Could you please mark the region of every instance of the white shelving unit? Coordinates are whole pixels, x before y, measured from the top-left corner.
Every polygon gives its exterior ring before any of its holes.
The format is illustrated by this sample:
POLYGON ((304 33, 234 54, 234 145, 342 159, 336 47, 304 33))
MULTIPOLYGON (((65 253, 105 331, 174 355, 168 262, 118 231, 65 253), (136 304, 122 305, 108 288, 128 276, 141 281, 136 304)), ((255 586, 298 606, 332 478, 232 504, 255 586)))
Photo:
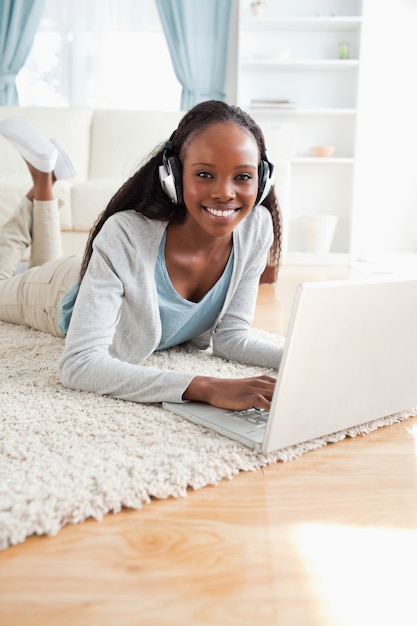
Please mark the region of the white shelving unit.
POLYGON ((239 0, 237 39, 237 103, 250 112, 264 130, 271 160, 288 157, 291 161, 291 191, 290 206, 284 209, 284 260, 288 263, 319 263, 340 264, 349 263, 352 249, 353 190, 355 157, 358 76, 360 61, 361 18, 361 0, 266 0, 262 17, 253 17, 249 0, 239 0), (303 231, 303 215, 328 214, 338 216, 338 221, 330 253, 324 254, 309 253, 303 231), (334 157, 311 157, 310 147, 322 145, 335 147, 334 157), (289 104, 282 106, 267 106, 270 100, 287 100, 289 104), (342 43, 348 45, 349 53, 348 58, 340 58, 342 43))

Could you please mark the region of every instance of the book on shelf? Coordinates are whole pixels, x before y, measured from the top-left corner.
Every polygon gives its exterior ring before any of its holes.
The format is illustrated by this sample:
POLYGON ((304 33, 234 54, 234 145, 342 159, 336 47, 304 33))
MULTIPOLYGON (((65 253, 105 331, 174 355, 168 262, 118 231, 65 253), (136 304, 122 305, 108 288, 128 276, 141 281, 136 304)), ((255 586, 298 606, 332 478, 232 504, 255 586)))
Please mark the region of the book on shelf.
POLYGON ((296 107, 296 103, 290 100, 286 99, 274 99, 266 98, 264 99, 251 99, 250 104, 251 108, 275 108, 292 109, 296 107))

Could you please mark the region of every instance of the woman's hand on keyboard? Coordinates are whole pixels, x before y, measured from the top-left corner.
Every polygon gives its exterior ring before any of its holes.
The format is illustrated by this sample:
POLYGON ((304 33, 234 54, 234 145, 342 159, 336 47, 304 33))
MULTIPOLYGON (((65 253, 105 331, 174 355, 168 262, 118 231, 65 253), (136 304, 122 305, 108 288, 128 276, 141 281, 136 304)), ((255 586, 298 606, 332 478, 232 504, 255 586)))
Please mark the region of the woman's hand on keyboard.
POLYGON ((269 410, 276 380, 273 376, 263 375, 261 376, 237 379, 223 379, 212 377, 202 376, 198 376, 193 379, 183 395, 184 400, 202 401, 217 407, 234 410, 241 410, 250 408, 256 406, 264 409, 269 410))

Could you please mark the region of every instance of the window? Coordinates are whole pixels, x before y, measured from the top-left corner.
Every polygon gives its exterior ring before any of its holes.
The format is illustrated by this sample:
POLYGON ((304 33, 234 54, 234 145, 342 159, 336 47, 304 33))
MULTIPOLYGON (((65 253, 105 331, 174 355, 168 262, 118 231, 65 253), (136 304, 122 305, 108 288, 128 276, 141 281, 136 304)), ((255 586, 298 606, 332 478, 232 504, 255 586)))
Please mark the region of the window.
POLYGON ((17 79, 20 106, 89 106, 97 108, 112 108, 170 110, 180 110, 181 86, 175 75, 156 5, 153 0, 61 0, 46 0, 44 14, 30 54, 17 79))

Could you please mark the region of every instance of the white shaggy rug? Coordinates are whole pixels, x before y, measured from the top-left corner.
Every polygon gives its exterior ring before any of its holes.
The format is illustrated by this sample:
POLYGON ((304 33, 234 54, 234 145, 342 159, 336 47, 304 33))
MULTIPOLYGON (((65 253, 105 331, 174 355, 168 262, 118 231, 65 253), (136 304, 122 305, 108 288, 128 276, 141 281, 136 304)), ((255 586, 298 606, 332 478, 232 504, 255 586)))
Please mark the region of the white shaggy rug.
MULTIPOLYGON (((291 460, 308 451, 350 436, 367 433, 375 429, 410 417, 414 410, 269 455, 258 454, 222 436, 192 424, 163 410, 160 405, 142 405, 65 389, 60 383, 56 373, 58 359, 62 348, 62 340, 37 331, 0 322, 0 549, 22 542, 32 534, 55 535, 65 524, 81 522, 89 517, 99 520, 109 511, 118 512, 123 507, 139 508, 153 498, 184 497, 188 488, 198 489, 234 476, 241 471, 255 470, 270 463, 291 460)), ((260 368, 244 366, 215 358, 207 352, 179 349, 172 349, 152 356, 148 363, 161 367, 225 376, 255 375, 263 372, 260 368)), ((280 338, 267 335, 275 342, 280 338)), ((253 332, 266 336, 261 330, 253 332)))

